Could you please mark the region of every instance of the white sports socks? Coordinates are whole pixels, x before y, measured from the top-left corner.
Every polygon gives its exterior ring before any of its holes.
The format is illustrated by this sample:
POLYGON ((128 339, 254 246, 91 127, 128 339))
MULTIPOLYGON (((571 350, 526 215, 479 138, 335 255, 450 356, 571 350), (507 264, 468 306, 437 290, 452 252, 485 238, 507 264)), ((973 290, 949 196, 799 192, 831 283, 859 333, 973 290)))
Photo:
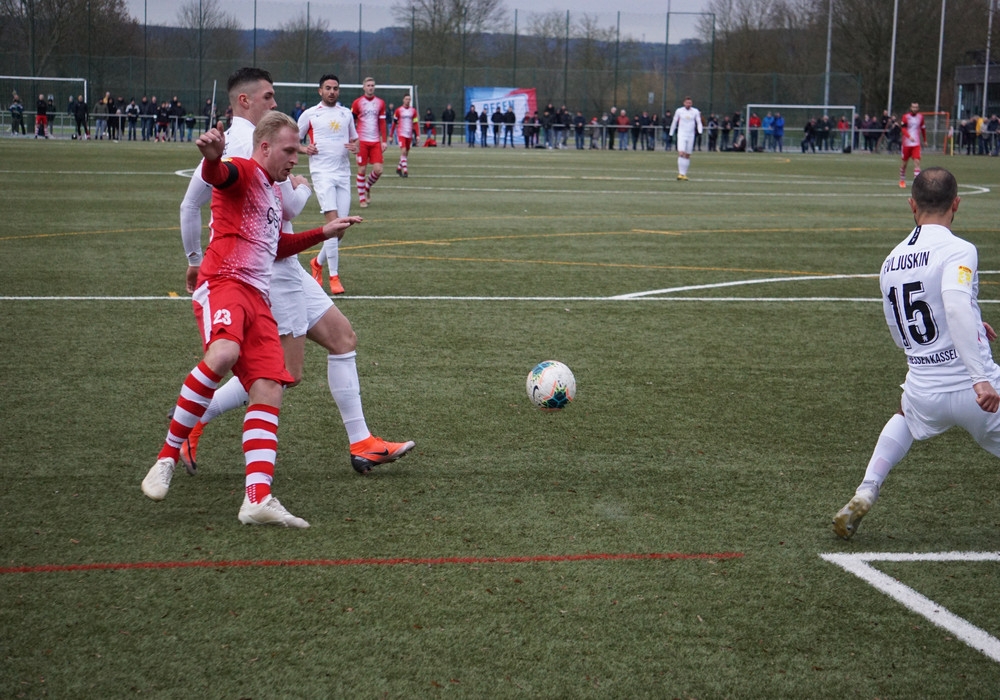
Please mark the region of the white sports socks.
POLYGON ((349 442, 353 444, 365 439, 371 435, 365 420, 361 400, 359 379, 356 364, 356 352, 352 351, 341 355, 328 354, 328 382, 331 394, 340 410, 343 422, 348 434, 349 442))
POLYGON ((892 416, 882 430, 866 470, 863 483, 859 489, 870 483, 879 488, 887 477, 890 471, 907 453, 913 443, 914 439, 907 426, 904 416, 897 413, 892 416))

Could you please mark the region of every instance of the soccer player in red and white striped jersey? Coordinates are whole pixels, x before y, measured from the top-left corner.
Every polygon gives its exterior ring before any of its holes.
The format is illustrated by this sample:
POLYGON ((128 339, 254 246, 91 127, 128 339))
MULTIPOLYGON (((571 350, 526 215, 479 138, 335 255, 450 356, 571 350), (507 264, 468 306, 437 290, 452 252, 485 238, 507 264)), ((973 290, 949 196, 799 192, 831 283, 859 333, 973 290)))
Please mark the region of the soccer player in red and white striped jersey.
POLYGON ((260 119, 254 133, 254 157, 223 160, 226 136, 216 128, 206 132, 196 142, 203 155, 202 179, 212 186, 212 236, 200 269, 192 302, 205 348, 204 358, 185 380, 162 449, 142 484, 142 491, 153 500, 164 499, 183 443, 205 412, 222 378, 232 369, 250 395, 243 430, 243 448, 246 464, 245 497, 238 519, 245 524, 275 524, 303 529, 309 523, 289 513, 271 493, 277 445, 277 429, 284 386, 295 381, 286 367, 277 326, 269 306, 270 279, 275 257, 289 257, 331 236, 340 235, 360 218, 342 218, 302 234, 281 234, 282 202, 277 183, 287 179, 299 156, 298 126, 287 115, 273 110, 260 119))
POLYGON ((902 158, 899 185, 902 189, 906 187, 905 179, 907 162, 912 158, 914 162, 914 179, 921 173, 921 144, 927 144, 925 121, 923 115, 919 113, 919 104, 915 102, 910 104, 910 111, 902 116, 900 120, 902 139, 902 158))
POLYGON ((411 95, 404 95, 402 106, 396 109, 393 118, 393 128, 389 138, 391 142, 393 134, 399 142, 400 152, 400 159, 396 171, 401 177, 408 177, 408 156, 411 146, 417 145, 419 134, 418 114, 416 109, 411 106, 411 95))
POLYGON ((361 209, 367 207, 371 200, 371 189, 382 174, 384 158, 383 154, 388 145, 386 127, 386 103, 375 95, 375 79, 367 76, 363 82, 363 95, 353 102, 351 110, 355 118, 359 141, 359 149, 357 155, 358 168, 356 180, 361 209), (372 165, 372 173, 368 174, 368 164, 372 165))

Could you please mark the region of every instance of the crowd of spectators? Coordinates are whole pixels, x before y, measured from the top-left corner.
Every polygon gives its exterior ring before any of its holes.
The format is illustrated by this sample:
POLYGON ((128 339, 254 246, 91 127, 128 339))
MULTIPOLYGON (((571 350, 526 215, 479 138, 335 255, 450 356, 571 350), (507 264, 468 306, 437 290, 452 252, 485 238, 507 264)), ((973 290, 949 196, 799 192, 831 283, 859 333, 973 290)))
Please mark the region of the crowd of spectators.
MULTIPOLYGON (((213 114, 212 99, 207 100, 199 115, 186 108, 175 95, 170 101, 158 101, 156 96, 144 96, 137 102, 134 97, 127 101, 121 96, 114 97, 109 90, 91 107, 82 95, 70 96, 64 114, 71 119, 72 130, 71 138, 80 140, 139 141, 194 141, 200 122, 201 132, 209 130, 213 114)), ((54 119, 58 113, 51 96, 40 95, 36 108, 36 124, 35 137, 49 137, 54 119)), ((26 135, 24 120, 24 103, 15 91, 9 107, 13 135, 26 135)))

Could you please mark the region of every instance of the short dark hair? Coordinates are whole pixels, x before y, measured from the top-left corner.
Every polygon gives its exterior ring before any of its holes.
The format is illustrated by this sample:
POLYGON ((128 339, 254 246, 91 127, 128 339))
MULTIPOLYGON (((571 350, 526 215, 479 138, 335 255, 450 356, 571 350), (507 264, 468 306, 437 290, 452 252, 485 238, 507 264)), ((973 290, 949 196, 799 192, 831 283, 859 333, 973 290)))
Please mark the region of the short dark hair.
POLYGON ((912 188, 911 195, 919 210, 930 213, 945 213, 950 209, 958 194, 958 188, 957 181, 953 174, 941 167, 934 166, 925 169, 915 178, 912 188))
POLYGON ((249 83, 254 83, 263 80, 273 83, 270 73, 268 71, 254 67, 242 67, 235 72, 229 77, 227 85, 227 93, 231 93, 236 89, 241 87, 249 83))
POLYGON ((337 75, 330 73, 322 75, 319 81, 319 88, 327 81, 332 80, 336 81, 339 85, 340 81, 337 75))

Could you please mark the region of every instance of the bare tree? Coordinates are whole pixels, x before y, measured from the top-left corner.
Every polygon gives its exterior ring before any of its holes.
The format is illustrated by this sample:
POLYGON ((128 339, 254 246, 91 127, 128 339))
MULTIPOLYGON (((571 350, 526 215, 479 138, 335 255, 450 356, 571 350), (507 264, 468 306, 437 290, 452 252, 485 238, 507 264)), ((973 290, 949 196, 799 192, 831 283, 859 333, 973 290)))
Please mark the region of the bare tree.
POLYGON ((471 36, 505 28, 507 15, 502 0, 402 0, 392 8, 393 17, 404 27, 412 27, 420 47, 419 59, 432 65, 453 65, 460 61, 473 58, 478 52, 476 43, 467 39, 471 36))

